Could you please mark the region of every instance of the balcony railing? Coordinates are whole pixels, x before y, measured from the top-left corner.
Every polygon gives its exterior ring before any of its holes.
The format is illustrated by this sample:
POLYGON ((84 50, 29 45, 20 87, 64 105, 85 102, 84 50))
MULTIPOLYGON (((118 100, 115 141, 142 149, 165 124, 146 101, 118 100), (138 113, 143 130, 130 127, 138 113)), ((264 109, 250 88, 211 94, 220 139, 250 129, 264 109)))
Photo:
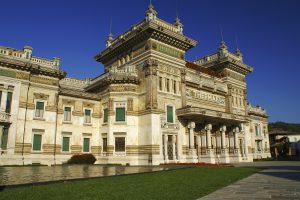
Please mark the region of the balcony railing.
POLYGON ((10 114, 3 111, 0 111, 0 122, 10 123, 10 114))

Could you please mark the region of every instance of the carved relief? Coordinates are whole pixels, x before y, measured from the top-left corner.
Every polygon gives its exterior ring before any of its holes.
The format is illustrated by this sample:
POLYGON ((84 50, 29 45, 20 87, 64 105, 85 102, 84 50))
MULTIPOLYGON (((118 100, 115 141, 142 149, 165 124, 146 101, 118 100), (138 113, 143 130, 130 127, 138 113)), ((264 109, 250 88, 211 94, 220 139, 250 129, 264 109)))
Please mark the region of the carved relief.
POLYGON ((128 98, 127 101, 127 111, 133 111, 133 99, 132 98, 128 98))
POLYGON ((49 85, 58 86, 58 80, 55 80, 47 78, 42 77, 32 76, 30 80, 31 81, 37 83, 39 83, 49 85))
POLYGON ((48 100, 49 97, 50 96, 42 93, 34 93, 34 98, 37 99, 44 100, 48 100))

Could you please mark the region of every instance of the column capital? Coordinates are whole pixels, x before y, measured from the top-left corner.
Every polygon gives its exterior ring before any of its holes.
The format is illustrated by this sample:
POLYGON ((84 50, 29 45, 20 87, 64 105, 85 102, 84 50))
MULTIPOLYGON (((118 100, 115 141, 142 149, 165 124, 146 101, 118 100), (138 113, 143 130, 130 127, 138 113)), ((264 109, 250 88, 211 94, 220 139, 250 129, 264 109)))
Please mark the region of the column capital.
POLYGON ((195 128, 195 122, 191 121, 190 121, 188 125, 188 128, 195 128))
POLYGON ((221 133, 222 131, 226 131, 226 125, 222 125, 220 128, 221 133))
POLYGON ((238 128, 240 127, 234 127, 232 131, 234 133, 238 133, 240 129, 238 128))
POLYGON ((206 124, 205 126, 205 130, 212 130, 212 124, 206 124))

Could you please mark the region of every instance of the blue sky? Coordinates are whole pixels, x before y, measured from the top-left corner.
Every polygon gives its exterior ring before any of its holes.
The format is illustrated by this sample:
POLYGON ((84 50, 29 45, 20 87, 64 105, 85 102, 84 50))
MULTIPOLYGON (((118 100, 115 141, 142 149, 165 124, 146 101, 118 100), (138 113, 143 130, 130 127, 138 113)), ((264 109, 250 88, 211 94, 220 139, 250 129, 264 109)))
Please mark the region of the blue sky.
MULTIPOLYGON (((184 33, 198 41, 198 45, 187 53, 186 58, 191 61, 217 50, 221 39, 220 32, 222 26, 225 41, 231 51, 235 51, 236 45, 235 38, 237 37, 238 45, 244 56, 244 62, 254 67, 254 72, 247 77, 248 89, 248 99, 254 105, 258 104, 266 108, 270 116, 270 121, 282 121, 300 123, 300 66, 298 61, 300 45, 300 1, 294 0, 208 0, 177 0, 179 16, 184 24, 184 33)), ((104 48, 109 29, 110 18, 112 17, 112 30, 114 37, 130 28, 129 27, 143 19, 149 0, 112 0, 108 1, 96 0, 42 0, 16 0, 14 1, 1 1, 0 24, 0 45, 20 49, 25 45, 33 46, 33 55, 47 58, 58 57, 62 58, 62 69, 68 72, 68 76, 80 78, 93 77, 103 72, 103 66, 94 60, 94 56, 104 48)), ((176 16, 176 0, 152 0, 159 17, 172 23, 176 16)))

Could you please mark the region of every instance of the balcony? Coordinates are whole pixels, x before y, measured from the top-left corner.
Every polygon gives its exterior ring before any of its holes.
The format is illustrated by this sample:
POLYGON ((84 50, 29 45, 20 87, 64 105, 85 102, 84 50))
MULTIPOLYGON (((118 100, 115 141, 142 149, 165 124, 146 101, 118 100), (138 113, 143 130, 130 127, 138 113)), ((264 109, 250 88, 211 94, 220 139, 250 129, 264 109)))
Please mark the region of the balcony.
POLYGON ((10 120, 10 114, 3 111, 0 111, 0 123, 11 123, 10 120))
POLYGON ((224 112, 213 110, 198 107, 186 106, 187 107, 180 108, 176 110, 176 112, 177 116, 188 120, 192 120, 196 122, 205 122, 203 121, 209 122, 222 123, 230 125, 236 125, 240 123, 243 123, 247 121, 246 117, 242 115, 232 114, 224 112))

